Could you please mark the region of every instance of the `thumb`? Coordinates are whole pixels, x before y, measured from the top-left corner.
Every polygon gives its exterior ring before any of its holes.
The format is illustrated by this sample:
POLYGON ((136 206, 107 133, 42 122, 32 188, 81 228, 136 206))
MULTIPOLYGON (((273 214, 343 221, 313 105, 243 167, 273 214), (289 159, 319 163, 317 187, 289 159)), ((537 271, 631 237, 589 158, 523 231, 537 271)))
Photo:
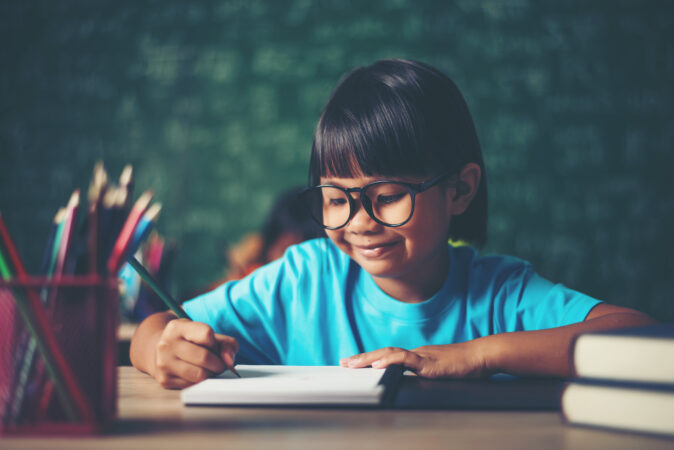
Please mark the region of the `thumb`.
POLYGON ((240 348, 236 339, 230 336, 225 335, 216 333, 214 336, 217 344, 216 350, 221 357, 227 365, 232 366, 234 365, 234 357, 240 348))

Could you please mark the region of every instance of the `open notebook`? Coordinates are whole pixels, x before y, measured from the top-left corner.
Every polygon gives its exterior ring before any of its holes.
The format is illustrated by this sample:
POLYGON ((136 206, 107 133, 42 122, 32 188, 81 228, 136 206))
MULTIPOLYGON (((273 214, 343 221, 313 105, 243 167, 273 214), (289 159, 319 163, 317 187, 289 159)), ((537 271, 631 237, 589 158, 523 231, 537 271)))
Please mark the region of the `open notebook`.
POLYGON ((403 371, 397 366, 386 370, 369 368, 351 369, 334 366, 237 365, 236 367, 242 378, 238 378, 228 370, 216 378, 208 379, 185 389, 181 393, 182 402, 187 405, 379 405, 384 403, 386 392, 397 386, 403 371))

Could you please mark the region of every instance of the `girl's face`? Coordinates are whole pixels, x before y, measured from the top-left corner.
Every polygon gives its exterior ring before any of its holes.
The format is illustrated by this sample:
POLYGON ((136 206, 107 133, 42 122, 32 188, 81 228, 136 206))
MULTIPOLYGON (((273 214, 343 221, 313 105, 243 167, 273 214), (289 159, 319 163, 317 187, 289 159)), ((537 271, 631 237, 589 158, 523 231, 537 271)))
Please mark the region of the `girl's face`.
MULTIPOLYGON (((328 237, 343 251, 372 276, 379 287, 392 297, 405 302, 418 302, 429 298, 440 289, 449 269, 449 260, 447 244, 451 219, 457 208, 453 200, 456 190, 452 185, 441 183, 416 196, 413 216, 407 223, 399 227, 389 227, 379 224, 370 217, 363 207, 358 193, 353 193, 355 212, 350 221, 342 228, 335 230, 325 230, 328 237)), ((329 184, 347 188, 361 187, 383 178, 360 176, 355 178, 321 177, 321 184, 329 184)), ((415 178, 395 178, 394 180, 412 183, 420 183, 428 180, 415 178)))

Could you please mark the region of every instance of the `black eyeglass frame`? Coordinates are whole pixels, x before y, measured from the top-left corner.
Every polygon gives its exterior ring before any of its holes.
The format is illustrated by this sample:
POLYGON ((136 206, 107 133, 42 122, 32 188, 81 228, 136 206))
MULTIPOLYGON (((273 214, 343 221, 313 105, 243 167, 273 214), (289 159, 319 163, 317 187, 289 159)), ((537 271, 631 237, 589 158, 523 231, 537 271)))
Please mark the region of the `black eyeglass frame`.
POLYGON ((310 212, 313 219, 318 225, 327 230, 336 230, 345 227, 353 217, 356 211, 355 203, 356 201, 351 195, 352 191, 360 194, 361 203, 369 216, 377 223, 384 226, 394 228, 402 226, 409 222, 413 216, 415 208, 415 196, 427 190, 436 185, 452 174, 444 174, 421 183, 410 183, 392 180, 379 180, 368 184, 362 187, 346 188, 330 184, 313 186, 304 190, 299 194, 310 212), (363 195, 369 188, 384 183, 393 183, 405 187, 408 191, 411 197, 411 210, 407 219, 402 222, 395 224, 389 224, 382 221, 375 217, 370 199, 367 195, 363 195), (330 227, 323 224, 319 219, 314 216, 311 206, 306 199, 306 194, 319 188, 335 188, 345 193, 348 199, 350 210, 349 215, 344 224, 336 227, 330 227))

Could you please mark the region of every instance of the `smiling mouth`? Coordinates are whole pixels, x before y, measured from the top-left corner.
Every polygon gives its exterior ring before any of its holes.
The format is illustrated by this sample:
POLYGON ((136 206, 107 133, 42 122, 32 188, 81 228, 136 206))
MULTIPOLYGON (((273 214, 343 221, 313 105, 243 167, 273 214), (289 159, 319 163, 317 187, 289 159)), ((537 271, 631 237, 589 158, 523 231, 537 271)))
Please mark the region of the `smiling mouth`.
POLYGON ((363 256, 367 258, 372 258, 380 256, 392 248, 397 243, 393 242, 394 243, 389 243, 374 245, 362 246, 352 245, 352 248, 358 253, 363 256))

